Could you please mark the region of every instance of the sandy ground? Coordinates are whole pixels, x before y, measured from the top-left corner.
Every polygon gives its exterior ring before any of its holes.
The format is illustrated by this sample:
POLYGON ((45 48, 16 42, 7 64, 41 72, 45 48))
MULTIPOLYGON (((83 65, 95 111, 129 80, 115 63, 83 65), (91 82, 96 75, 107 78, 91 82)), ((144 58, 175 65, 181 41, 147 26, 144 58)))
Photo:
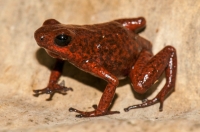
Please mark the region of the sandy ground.
POLYGON ((200 38, 200 1, 196 0, 168 0, 164 1, 156 0, 146 0, 118 1, 102 0, 101 2, 97 0, 86 0, 82 1, 76 0, 15 0, 0 0, 0 58, 1 56, 0 71, 0 131, 14 131, 19 132, 28 131, 32 132, 35 131, 40 132, 44 131, 55 132, 67 131, 72 132, 78 131, 89 132, 111 131, 124 132, 187 132, 189 131, 194 132, 200 131, 200 85, 199 80, 200 68, 200 38), (177 75, 176 90, 165 100, 163 113, 158 111, 159 104, 154 105, 143 109, 132 110, 124 113, 123 108, 135 104, 140 103, 142 98, 146 97, 150 99, 154 97, 164 85, 165 79, 160 80, 146 95, 139 95, 132 90, 129 79, 122 80, 116 91, 116 97, 113 102, 112 110, 120 110, 120 114, 91 118, 76 118, 74 113, 68 112, 69 107, 74 107, 83 110, 88 111, 92 110, 92 105, 98 103, 104 89, 106 82, 93 76, 81 71, 69 63, 65 64, 63 75, 60 80, 65 80, 67 86, 72 87, 74 91, 69 91, 67 95, 56 94, 52 101, 45 101, 49 95, 43 95, 37 98, 33 96, 32 89, 37 89, 44 88, 47 84, 50 72, 55 60, 48 56, 44 50, 39 48, 33 37, 34 31, 42 25, 43 21, 49 18, 54 18, 63 23, 76 24, 91 24, 110 21, 111 20, 121 18, 137 17, 142 16, 146 18, 147 22, 147 26, 145 31, 140 35, 151 41, 153 45, 153 51, 155 54, 166 45, 172 45, 177 49, 178 61, 178 70, 177 75))

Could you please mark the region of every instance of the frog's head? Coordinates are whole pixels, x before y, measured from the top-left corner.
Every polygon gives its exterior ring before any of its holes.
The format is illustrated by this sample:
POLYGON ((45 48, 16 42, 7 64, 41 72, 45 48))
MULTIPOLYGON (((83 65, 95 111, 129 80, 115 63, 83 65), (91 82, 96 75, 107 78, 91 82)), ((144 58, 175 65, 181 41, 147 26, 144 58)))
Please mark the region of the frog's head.
POLYGON ((70 26, 64 25, 54 19, 48 19, 43 23, 42 27, 41 27, 35 31, 34 36, 36 41, 38 45, 46 50, 49 55, 55 58, 63 59, 67 59, 66 55, 69 53, 71 53, 69 49, 70 42, 71 44, 75 33, 71 30, 70 31, 70 26))

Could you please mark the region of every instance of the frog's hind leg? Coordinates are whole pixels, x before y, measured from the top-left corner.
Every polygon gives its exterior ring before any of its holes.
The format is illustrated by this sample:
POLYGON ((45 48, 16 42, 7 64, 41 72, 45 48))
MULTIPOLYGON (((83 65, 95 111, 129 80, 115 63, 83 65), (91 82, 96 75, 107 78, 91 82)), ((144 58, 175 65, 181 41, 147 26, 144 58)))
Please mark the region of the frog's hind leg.
POLYGON ((166 82, 164 86, 160 92, 158 93, 156 97, 151 100, 146 99, 142 101, 142 104, 138 104, 136 105, 130 106, 124 109, 126 112, 130 110, 131 109, 141 108, 149 106, 154 104, 158 102, 160 102, 160 106, 159 110, 162 111, 163 103, 163 102, 167 95, 173 91, 175 86, 175 82, 177 67, 177 63, 176 50, 171 46, 167 46, 157 54, 154 57, 149 51, 145 50, 142 50, 136 63, 132 69, 129 76, 130 76, 134 90, 139 93, 145 93, 158 79, 162 74, 165 70, 166 80, 166 82))
POLYGON ((139 18, 132 18, 126 19, 122 19, 114 20, 122 24, 122 26, 123 26, 129 30, 134 31, 132 32, 138 33, 144 29, 146 25, 146 21, 145 18, 141 17, 137 17, 139 18))

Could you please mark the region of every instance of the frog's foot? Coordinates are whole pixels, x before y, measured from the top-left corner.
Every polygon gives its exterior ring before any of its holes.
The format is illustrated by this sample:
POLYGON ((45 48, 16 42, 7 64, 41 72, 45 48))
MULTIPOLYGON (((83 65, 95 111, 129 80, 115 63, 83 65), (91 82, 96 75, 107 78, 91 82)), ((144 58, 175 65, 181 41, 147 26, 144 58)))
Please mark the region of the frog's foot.
POLYGON ((150 100, 146 99, 142 100, 142 104, 139 104, 127 107, 128 108, 124 108, 124 111, 127 112, 132 109, 142 108, 150 106, 159 102, 160 102, 159 112, 160 111, 162 111, 163 105, 163 101, 160 101, 156 96, 154 99, 150 100))
POLYGON ((32 91, 35 93, 34 96, 38 97, 39 95, 44 94, 50 94, 50 97, 47 99, 45 100, 49 101, 52 100, 53 95, 56 93, 63 94, 63 95, 68 94, 66 92, 70 90, 73 91, 73 89, 71 88, 65 87, 65 82, 63 81, 59 84, 54 84, 50 85, 43 89, 35 90, 32 91))
POLYGON ((93 117, 107 115, 114 114, 118 114, 121 112, 117 111, 101 111, 97 109, 97 105, 93 105, 93 108, 95 108, 95 110, 90 112, 86 112, 80 111, 76 109, 71 107, 70 109, 69 107, 69 111, 72 112, 76 112, 80 114, 75 116, 79 118, 86 117, 93 117))

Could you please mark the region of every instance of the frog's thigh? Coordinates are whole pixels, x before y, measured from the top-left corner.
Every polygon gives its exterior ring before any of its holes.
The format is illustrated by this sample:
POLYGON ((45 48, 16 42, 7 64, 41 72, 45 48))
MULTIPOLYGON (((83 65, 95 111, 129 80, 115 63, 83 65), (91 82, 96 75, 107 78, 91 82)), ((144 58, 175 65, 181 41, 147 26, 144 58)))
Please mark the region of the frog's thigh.
MULTIPOLYGON (((166 72, 170 70, 167 70, 170 64, 170 58, 172 58, 175 52, 175 50, 173 47, 169 46, 168 46, 164 48, 158 53, 154 56, 150 52, 146 50, 142 50, 137 61, 136 62, 129 75, 130 78, 133 86, 134 90, 139 93, 145 93, 151 86, 153 84, 156 82, 164 71, 165 70, 166 72)), ((166 74, 167 79, 169 78, 166 74)))

